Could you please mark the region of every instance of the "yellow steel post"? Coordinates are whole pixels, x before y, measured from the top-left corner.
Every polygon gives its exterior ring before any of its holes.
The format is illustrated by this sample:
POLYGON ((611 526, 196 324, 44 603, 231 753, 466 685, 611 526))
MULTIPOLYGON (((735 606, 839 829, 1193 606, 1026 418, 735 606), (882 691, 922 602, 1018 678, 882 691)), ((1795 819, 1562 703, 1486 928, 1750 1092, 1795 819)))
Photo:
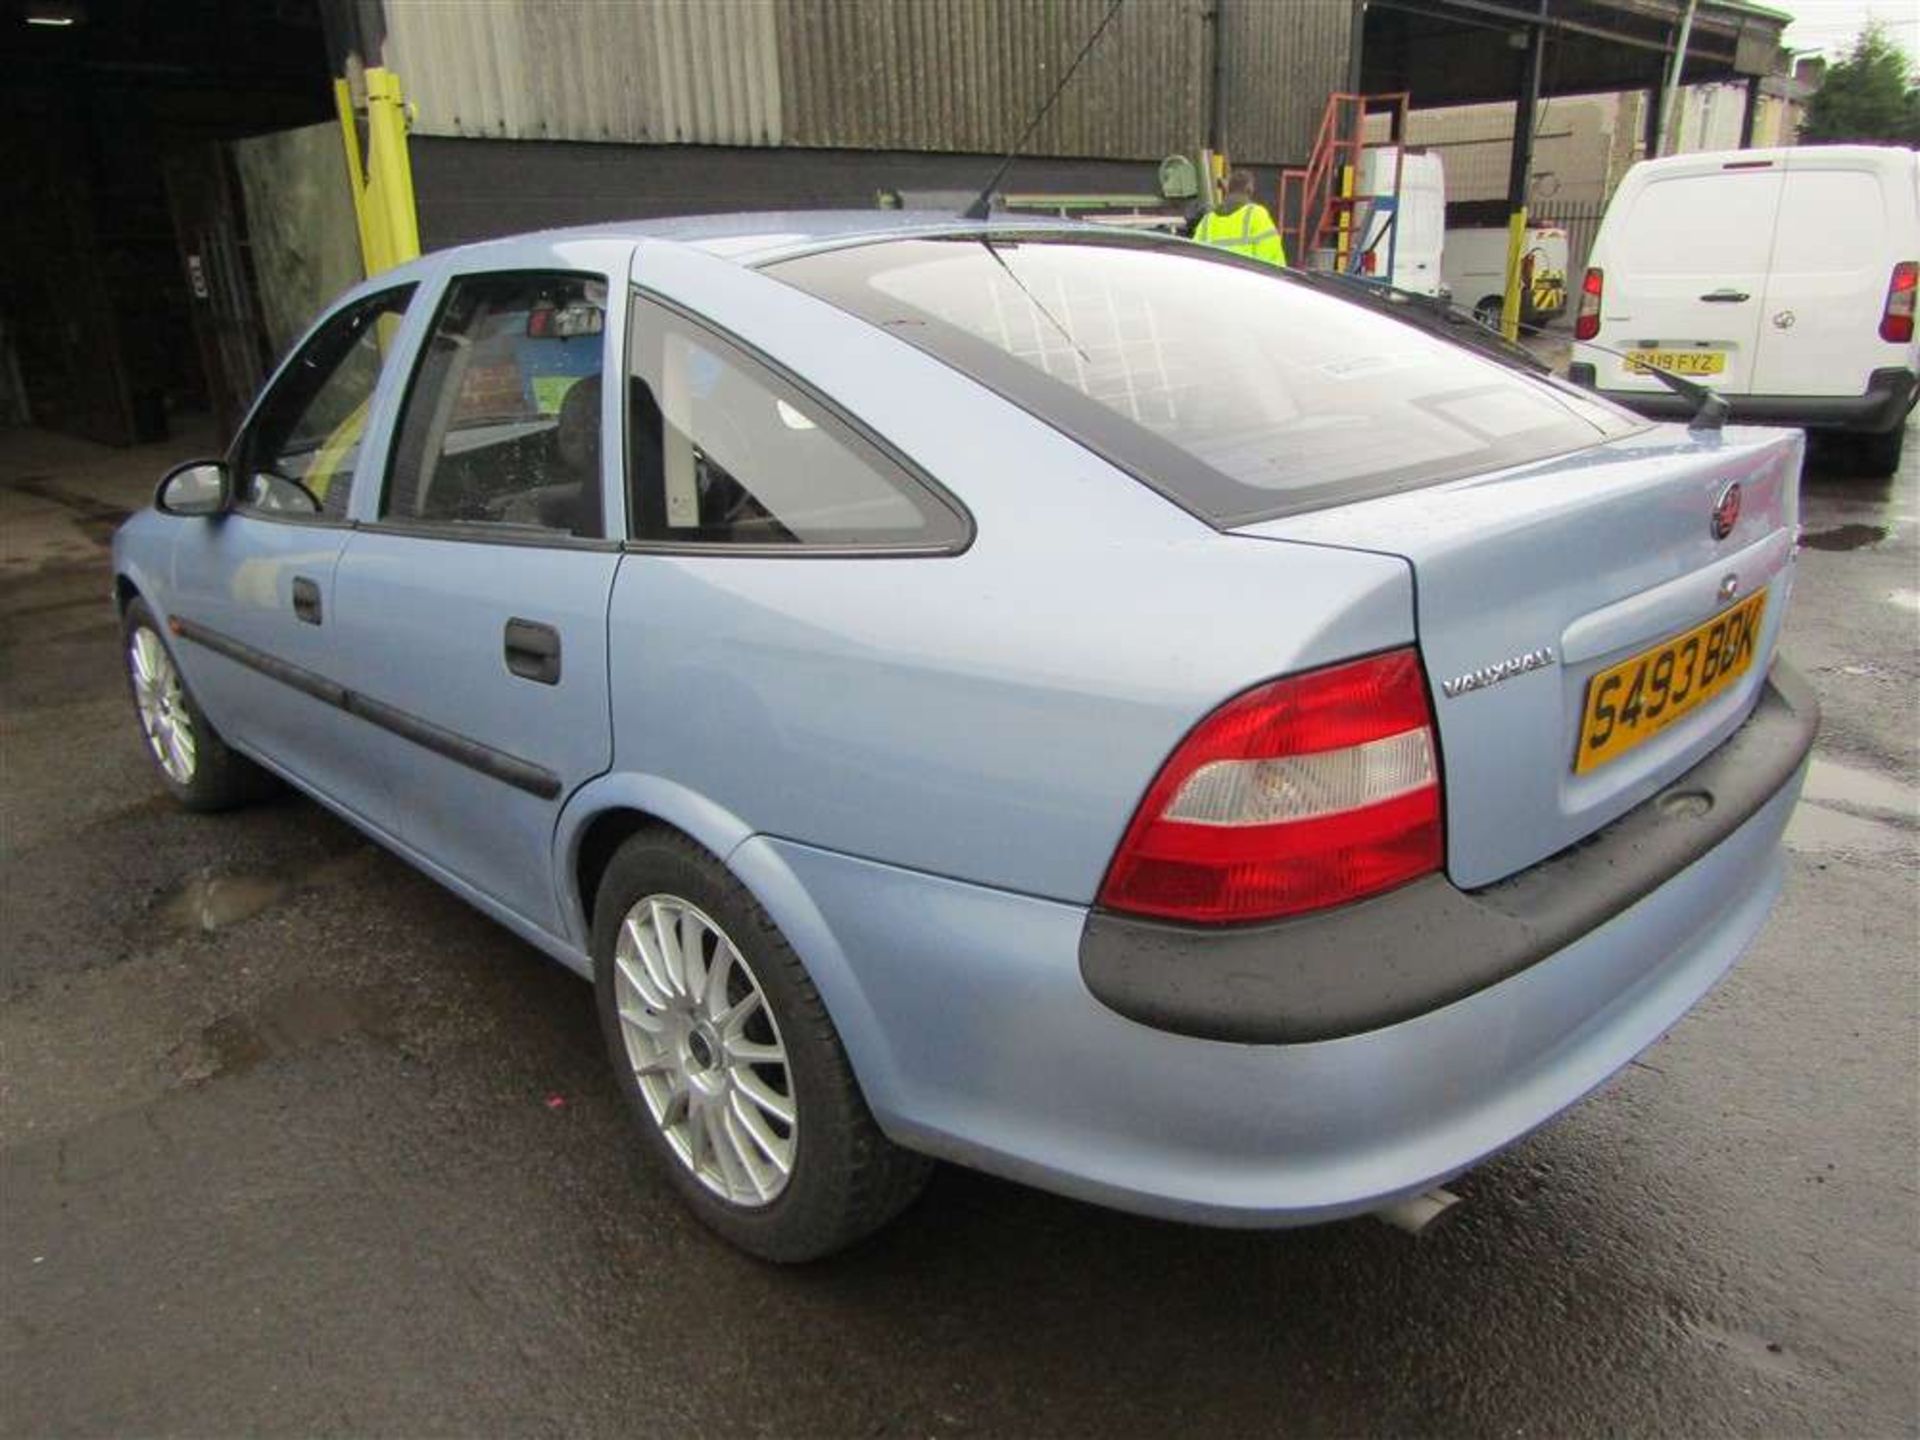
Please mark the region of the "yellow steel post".
POLYGON ((361 141, 349 86, 345 80, 335 81, 336 103, 343 129, 348 174, 360 235, 365 272, 369 277, 420 255, 420 248, 407 142, 406 108, 398 76, 377 66, 365 71, 366 117, 365 163, 361 158, 361 141))
POLYGON ((378 66, 365 72, 368 113, 368 196, 370 204, 380 217, 387 245, 387 268, 417 257, 420 251, 407 139, 406 107, 397 74, 378 66))
POLYGON ((372 255, 377 245, 372 236, 365 194, 365 178, 361 155, 361 145, 349 82, 343 78, 335 78, 334 85, 337 112, 341 124, 350 195, 352 200, 363 257, 363 267, 372 274, 372 255))
POLYGON ((1520 286, 1523 258, 1526 246, 1528 219, 1527 209, 1523 206, 1511 212, 1500 331, 1508 341, 1518 341, 1522 299, 1520 286))
MULTIPOLYGON (((1353 243, 1353 205, 1349 203, 1342 206, 1338 215, 1335 248, 1335 271, 1343 274, 1347 272, 1353 243)), ((1355 193, 1355 168, 1351 165, 1342 165, 1340 172, 1340 196, 1350 203, 1355 193)))

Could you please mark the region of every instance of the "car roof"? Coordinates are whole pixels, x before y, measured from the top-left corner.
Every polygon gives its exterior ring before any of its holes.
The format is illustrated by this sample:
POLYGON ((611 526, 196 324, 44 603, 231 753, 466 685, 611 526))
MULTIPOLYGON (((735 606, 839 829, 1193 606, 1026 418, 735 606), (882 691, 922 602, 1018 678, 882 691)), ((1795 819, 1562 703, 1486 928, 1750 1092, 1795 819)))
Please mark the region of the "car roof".
POLYGON ((1112 227, 1039 216, 996 216, 984 221, 964 219, 947 212, 875 209, 753 212, 686 216, 599 223, 505 236, 442 249, 381 275, 385 283, 409 278, 408 271, 453 260, 456 264, 487 263, 489 253, 536 243, 593 240, 637 243, 650 241, 684 244, 749 267, 863 241, 934 235, 1079 232, 1111 238, 1132 233, 1112 227))

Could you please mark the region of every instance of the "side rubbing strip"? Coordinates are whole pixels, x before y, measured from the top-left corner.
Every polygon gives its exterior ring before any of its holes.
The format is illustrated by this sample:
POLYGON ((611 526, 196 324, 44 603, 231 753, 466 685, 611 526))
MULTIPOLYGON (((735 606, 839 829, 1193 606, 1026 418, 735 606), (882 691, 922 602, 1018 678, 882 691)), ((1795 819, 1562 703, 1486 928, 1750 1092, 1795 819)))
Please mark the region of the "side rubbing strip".
POLYGON ((175 616, 170 620, 169 627, 173 632, 203 647, 333 706, 347 708, 347 692, 343 687, 317 674, 187 619, 175 616))
POLYGON ((353 714, 440 755, 546 800, 556 797, 561 789, 559 777, 549 770, 355 692, 347 692, 345 708, 353 714))
POLYGON ((169 628, 182 637, 323 702, 343 710, 433 752, 542 799, 554 799, 561 791, 561 778, 552 771, 344 687, 324 677, 180 616, 171 618, 169 628))

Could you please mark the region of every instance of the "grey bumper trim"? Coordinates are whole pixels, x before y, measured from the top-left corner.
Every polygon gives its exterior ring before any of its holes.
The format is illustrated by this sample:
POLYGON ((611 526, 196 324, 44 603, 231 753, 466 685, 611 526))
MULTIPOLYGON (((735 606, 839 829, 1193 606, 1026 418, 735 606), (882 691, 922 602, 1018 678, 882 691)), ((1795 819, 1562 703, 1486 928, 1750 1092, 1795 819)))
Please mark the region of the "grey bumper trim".
MULTIPOLYGON (((1885 433, 1902 424, 1916 401, 1916 376, 1902 367, 1874 370, 1863 396, 1781 396, 1728 394, 1723 397, 1730 406, 1729 420, 1734 423, 1773 423, 1810 428, 1827 428, 1869 433, 1885 433)), ((1652 392, 1599 389, 1595 383, 1597 373, 1591 364, 1575 363, 1569 367, 1569 380, 1611 401, 1652 419, 1689 419, 1698 407, 1684 397, 1665 390, 1652 392)))
POLYGON ((1437 875, 1339 910, 1262 925, 1224 930, 1171 924, 1094 911, 1084 927, 1079 952, 1082 979, 1096 998, 1131 1020, 1180 1034, 1245 1043, 1304 1043, 1357 1034, 1412 1018, 1491 986, 1546 958, 1636 903, 1728 837, 1789 783, 1810 751, 1818 723, 1818 703, 1804 679, 1783 661, 1776 661, 1751 716, 1725 743, 1665 789, 1575 846, 1493 886, 1465 893, 1437 875))

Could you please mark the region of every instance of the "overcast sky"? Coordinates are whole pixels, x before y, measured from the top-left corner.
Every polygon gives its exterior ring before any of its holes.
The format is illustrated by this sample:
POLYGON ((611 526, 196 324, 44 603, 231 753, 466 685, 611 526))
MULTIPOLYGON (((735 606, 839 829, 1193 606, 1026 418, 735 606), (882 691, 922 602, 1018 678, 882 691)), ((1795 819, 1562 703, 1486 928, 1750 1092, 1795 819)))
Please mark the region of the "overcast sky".
POLYGON ((1920 4, 1914 0, 1758 0, 1763 4, 1796 17, 1785 33, 1784 43, 1789 50, 1822 50, 1835 60, 1844 57, 1869 15, 1882 19, 1910 57, 1920 56, 1920 4))

